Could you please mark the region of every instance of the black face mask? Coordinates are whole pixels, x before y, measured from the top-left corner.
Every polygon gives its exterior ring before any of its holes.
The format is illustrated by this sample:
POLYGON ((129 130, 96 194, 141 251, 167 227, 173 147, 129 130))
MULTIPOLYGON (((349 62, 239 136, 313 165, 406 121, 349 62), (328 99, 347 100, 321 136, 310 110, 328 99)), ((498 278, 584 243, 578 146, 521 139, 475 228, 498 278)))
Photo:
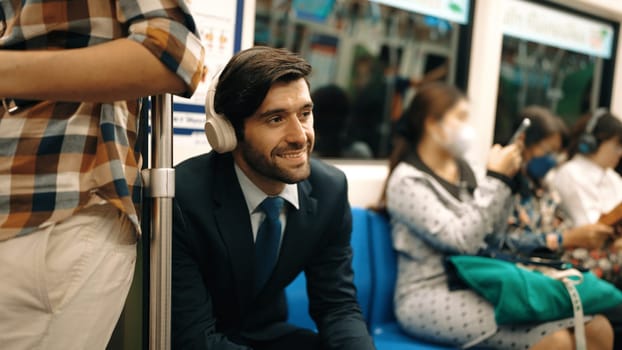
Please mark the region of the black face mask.
POLYGON ((552 169, 556 166, 557 162, 556 158, 552 154, 548 154, 543 156, 534 158, 529 161, 527 165, 527 174, 534 179, 541 179, 552 169))

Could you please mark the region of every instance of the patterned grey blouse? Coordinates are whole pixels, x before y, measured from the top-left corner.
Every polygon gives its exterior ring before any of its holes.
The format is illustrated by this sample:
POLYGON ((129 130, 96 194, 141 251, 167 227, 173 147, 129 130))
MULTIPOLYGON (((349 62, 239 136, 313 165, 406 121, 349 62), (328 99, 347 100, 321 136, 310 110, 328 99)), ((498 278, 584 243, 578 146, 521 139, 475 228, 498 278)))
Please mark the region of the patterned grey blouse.
MULTIPOLYGON (((499 326, 495 323, 493 306, 471 290, 449 290, 443 262, 446 255, 460 253, 473 254, 483 247, 486 236, 493 232, 504 232, 507 228, 507 219, 512 208, 510 188, 502 181, 492 176, 481 176, 471 190, 463 180, 459 186, 445 183, 420 161, 416 162, 402 162, 395 169, 389 179, 387 190, 387 209, 391 217, 393 245, 398 254, 398 272, 395 296, 395 310, 398 321, 403 330, 416 337, 434 342, 464 347, 476 345, 502 349, 526 349, 543 337, 559 329, 571 326, 571 321, 566 320, 537 325, 499 326)), ((471 173, 469 166, 463 163, 471 173)))

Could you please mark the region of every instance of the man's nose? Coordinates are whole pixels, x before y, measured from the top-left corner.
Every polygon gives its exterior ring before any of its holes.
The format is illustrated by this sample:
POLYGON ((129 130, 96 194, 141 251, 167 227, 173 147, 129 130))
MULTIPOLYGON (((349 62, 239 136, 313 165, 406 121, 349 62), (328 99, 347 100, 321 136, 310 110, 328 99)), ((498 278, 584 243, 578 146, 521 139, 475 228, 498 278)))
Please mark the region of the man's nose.
POLYGON ((287 128, 286 141, 290 143, 300 143, 304 144, 307 140, 306 132, 303 124, 297 116, 293 116, 288 120, 287 128))

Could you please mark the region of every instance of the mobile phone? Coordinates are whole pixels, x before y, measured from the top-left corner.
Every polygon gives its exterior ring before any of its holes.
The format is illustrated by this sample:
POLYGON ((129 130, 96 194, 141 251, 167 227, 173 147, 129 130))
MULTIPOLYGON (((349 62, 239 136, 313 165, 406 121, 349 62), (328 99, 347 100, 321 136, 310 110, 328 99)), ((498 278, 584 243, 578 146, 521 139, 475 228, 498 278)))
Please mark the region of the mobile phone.
POLYGON ((507 145, 515 143, 520 136, 525 133, 528 128, 530 127, 531 123, 531 122, 529 118, 524 118, 519 126, 510 139, 507 145))

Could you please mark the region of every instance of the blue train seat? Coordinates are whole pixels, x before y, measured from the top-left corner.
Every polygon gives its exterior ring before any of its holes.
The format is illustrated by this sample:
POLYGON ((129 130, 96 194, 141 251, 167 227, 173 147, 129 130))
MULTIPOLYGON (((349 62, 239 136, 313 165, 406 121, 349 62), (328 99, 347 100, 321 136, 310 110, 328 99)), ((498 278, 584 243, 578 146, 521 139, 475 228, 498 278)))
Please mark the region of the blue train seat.
MULTIPOLYGON (((353 251, 353 258, 354 282, 357 289, 357 298, 366 322, 368 320, 369 308, 371 301, 372 279, 371 272, 369 239, 367 226, 368 222, 367 214, 367 210, 360 208, 352 208, 352 232, 351 243, 353 251)), ((288 322, 301 327, 309 329, 316 330, 315 324, 309 315, 308 308, 308 299, 306 289, 306 281, 304 273, 300 273, 297 277, 286 289, 286 293, 288 308, 288 322)))
POLYGON ((368 211, 370 247, 372 251, 372 294, 373 298, 370 313, 369 328, 378 350, 431 350, 452 349, 454 348, 428 343, 412 338, 401 331, 395 318, 393 300, 397 266, 396 259, 396 254, 392 246, 390 226, 387 218, 376 212, 368 211))
MULTIPOLYGON (((366 209, 352 207, 353 228, 352 237, 354 281, 357 289, 357 297, 369 329, 378 350, 450 350, 454 348, 431 344, 415 339, 407 335, 400 330, 393 312, 393 296, 396 277, 396 255, 392 247, 390 228, 387 218, 379 214, 366 209)), ((286 289, 286 294, 289 312, 288 322, 304 328, 316 330, 315 322, 309 317, 305 275, 301 273, 286 289)))

